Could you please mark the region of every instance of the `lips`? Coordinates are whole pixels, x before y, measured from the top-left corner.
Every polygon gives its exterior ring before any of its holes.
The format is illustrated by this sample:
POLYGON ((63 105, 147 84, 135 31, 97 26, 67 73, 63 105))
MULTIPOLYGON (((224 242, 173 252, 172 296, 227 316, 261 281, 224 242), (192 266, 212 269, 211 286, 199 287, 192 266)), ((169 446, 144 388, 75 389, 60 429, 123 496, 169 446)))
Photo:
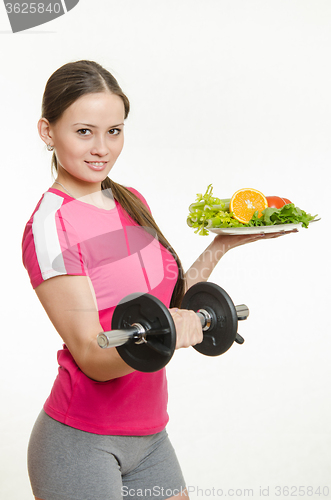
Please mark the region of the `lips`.
POLYGON ((103 170, 106 167, 107 163, 108 162, 93 162, 85 161, 85 162, 92 170, 99 171, 103 170))

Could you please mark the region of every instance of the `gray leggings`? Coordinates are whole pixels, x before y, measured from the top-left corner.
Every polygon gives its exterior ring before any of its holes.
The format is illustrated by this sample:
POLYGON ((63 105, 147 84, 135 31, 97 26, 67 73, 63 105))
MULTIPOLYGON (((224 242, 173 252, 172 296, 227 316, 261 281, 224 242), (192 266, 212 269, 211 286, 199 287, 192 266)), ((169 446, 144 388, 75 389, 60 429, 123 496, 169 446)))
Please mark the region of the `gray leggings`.
POLYGON ((31 435, 28 450, 28 468, 32 489, 35 496, 44 500, 119 500, 123 498, 130 500, 153 499, 163 500, 185 491, 185 483, 175 453, 165 430, 151 436, 108 436, 93 434, 78 430, 58 422, 51 418, 42 410, 35 424, 31 435))

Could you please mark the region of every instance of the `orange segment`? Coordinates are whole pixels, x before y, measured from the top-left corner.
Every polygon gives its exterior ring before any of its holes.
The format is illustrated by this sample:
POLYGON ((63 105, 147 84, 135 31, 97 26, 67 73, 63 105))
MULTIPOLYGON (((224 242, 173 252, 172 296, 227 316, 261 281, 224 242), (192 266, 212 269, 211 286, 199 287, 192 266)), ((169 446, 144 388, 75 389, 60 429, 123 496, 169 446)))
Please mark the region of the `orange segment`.
POLYGON ((263 210, 268 207, 268 203, 265 196, 259 191, 254 189, 244 189, 239 190, 235 192, 230 201, 230 211, 233 212, 233 217, 242 223, 246 223, 250 221, 252 217, 257 210, 259 211, 258 217, 261 217, 263 210))

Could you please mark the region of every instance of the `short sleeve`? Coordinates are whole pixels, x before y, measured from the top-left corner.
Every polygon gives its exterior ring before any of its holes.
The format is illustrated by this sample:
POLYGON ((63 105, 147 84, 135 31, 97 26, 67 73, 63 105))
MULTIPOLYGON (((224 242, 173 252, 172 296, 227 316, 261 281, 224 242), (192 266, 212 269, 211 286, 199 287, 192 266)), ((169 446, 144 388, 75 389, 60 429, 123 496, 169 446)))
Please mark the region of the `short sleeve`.
POLYGON ((35 288, 46 279, 61 275, 88 275, 80 242, 74 229, 62 216, 61 211, 61 207, 64 199, 52 193, 46 192, 36 210, 25 228, 22 244, 23 263, 28 272, 32 286, 35 288))

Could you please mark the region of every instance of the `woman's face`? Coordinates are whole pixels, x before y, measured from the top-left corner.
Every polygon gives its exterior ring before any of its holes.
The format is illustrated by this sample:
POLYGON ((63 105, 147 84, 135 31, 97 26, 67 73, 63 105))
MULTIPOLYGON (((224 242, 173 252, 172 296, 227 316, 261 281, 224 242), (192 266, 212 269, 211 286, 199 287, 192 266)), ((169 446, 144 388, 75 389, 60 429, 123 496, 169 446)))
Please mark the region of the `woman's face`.
POLYGON ((125 111, 122 99, 118 96, 109 92, 103 92, 84 95, 72 104, 55 124, 50 125, 50 136, 55 149, 58 162, 63 169, 71 176, 82 181, 96 183, 101 183, 107 176, 117 159, 123 147, 124 139, 123 131, 125 111))

